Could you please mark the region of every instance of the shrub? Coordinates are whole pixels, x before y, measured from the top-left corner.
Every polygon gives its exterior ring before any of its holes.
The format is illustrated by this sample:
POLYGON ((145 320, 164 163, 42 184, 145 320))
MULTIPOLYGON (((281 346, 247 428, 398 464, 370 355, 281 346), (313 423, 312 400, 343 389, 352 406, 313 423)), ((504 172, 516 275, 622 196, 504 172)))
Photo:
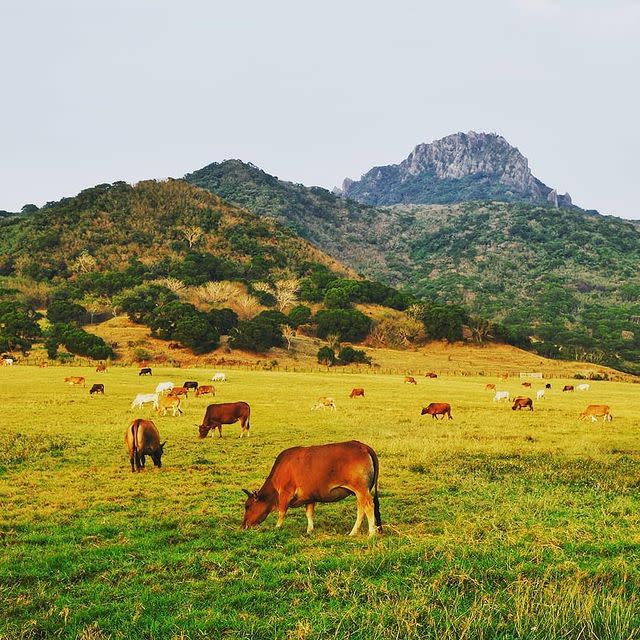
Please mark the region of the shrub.
POLYGON ((317 332, 319 337, 324 338, 332 334, 337 334, 341 341, 357 342, 364 339, 368 334, 372 326, 372 322, 370 318, 359 311, 351 309, 333 309, 329 310, 322 310, 317 313, 314 320, 317 324, 317 332))
POLYGON ((0 303, 0 351, 5 351, 10 352, 17 349, 25 354, 30 350, 33 343, 41 335, 41 331, 37 321, 39 315, 35 312, 24 305, 16 301, 5 301, 0 303))
POLYGON ((355 363, 371 364, 371 360, 363 350, 358 350, 348 346, 341 348, 338 357, 339 364, 344 365, 355 363))
POLYGON ((263 352, 275 346, 283 346, 283 335, 279 325, 267 317, 262 317, 258 316, 251 320, 240 322, 236 328, 232 330, 230 337, 229 344, 232 348, 241 349, 256 352, 263 352))
POLYGON ((224 308, 220 309, 213 309, 208 312, 208 316, 210 324, 215 327, 220 335, 228 335, 232 329, 238 325, 238 316, 231 308, 224 308))
POLYGON ((336 358, 333 349, 327 346, 322 346, 319 350, 317 354, 317 359, 318 363, 323 365, 332 366, 335 362, 336 358))
POLYGON ((87 312, 85 308, 78 304, 69 300, 63 299, 54 299, 49 303, 47 310, 47 317, 52 324, 67 323, 81 323, 87 316, 87 312))
POLYGON ((310 308, 304 305, 297 305, 290 310, 288 316, 289 316, 290 324, 294 327, 298 327, 299 325, 307 323, 311 317, 312 313, 310 308))
POLYGON ((114 357, 114 353, 110 346, 105 343, 103 339, 98 336, 88 333, 81 328, 71 324, 54 324, 50 330, 47 337, 46 346, 49 357, 53 359, 57 356, 57 348, 61 344, 71 353, 78 355, 86 356, 96 360, 103 360, 114 357))

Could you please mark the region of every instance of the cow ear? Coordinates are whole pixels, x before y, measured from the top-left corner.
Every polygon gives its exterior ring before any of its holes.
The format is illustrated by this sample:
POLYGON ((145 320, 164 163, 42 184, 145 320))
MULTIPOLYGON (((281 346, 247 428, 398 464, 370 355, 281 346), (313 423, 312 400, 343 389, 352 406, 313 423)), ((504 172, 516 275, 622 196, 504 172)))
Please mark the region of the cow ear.
POLYGON ((248 490, 243 488, 242 490, 248 497, 252 497, 254 494, 248 490))
POLYGON ((166 439, 163 443, 161 443, 160 447, 163 448, 164 448, 165 445, 167 441, 166 439))

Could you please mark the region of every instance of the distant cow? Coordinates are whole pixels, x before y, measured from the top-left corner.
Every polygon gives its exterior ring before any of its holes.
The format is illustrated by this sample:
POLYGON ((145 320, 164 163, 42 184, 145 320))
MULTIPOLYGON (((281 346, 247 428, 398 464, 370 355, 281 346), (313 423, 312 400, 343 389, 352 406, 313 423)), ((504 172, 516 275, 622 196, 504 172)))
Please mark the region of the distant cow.
POLYGON ((126 430, 124 440, 128 449, 131 467, 132 472, 141 471, 145 466, 145 456, 150 455, 155 466, 161 468, 161 458, 163 454, 163 448, 167 441, 160 443, 160 438, 159 433, 155 425, 152 421, 141 419, 135 419, 126 430))
POLYGON ((98 384, 93 384, 89 392, 91 396, 95 393, 99 393, 103 395, 104 395, 104 384, 102 384, 96 383, 98 384))
POLYGON ((613 419, 608 405, 589 405, 579 416, 579 420, 583 420, 590 416, 593 422, 596 422, 598 417, 603 417, 603 421, 610 421, 613 419))
POLYGON ((500 378, 503 380, 508 380, 509 376, 509 374, 508 373, 504 373, 500 375, 500 378))
POLYGON ((212 376, 211 381, 214 382, 222 382, 226 381, 226 374, 221 372, 217 372, 212 376))
POLYGON ((6 366, 12 366, 14 363, 14 359, 12 358, 3 358, 2 361, 3 365, 6 366))
POLYGON ((434 379, 438 377, 436 373, 432 372, 429 372, 425 374, 425 377, 429 378, 434 379))
POLYGON ((185 381, 182 386, 186 389, 191 389, 196 390, 198 387, 198 382, 194 381, 185 381))
POLYGON ((198 397, 205 395, 215 395, 215 389, 213 386, 209 385, 201 385, 196 389, 195 396, 198 397))
POLYGON ((365 397, 365 392, 363 388, 353 388, 351 392, 349 397, 351 398, 360 397, 365 397))
POLYGON ((414 377, 410 376, 405 376, 404 381, 404 383, 413 384, 413 385, 417 385, 417 382, 414 377))
POLYGON ((357 501, 357 518, 349 535, 356 535, 366 514, 369 535, 383 532, 378 497, 378 486, 379 464, 377 455, 372 448, 358 441, 351 441, 306 447, 295 447, 284 450, 277 457, 269 474, 262 487, 256 491, 243 490, 247 495, 242 528, 247 529, 262 523, 273 510, 278 510, 277 528, 282 526, 288 507, 306 506, 307 534, 314 529, 313 517, 316 503, 334 502, 355 494, 357 501))
POLYGON ((205 438, 211 429, 218 429, 220 439, 222 436, 222 424, 233 424, 239 421, 241 429, 240 438, 244 436, 249 437, 250 421, 250 406, 245 402, 212 404, 207 407, 202 423, 199 427, 199 438, 205 438))
POLYGON ((331 408, 332 410, 336 410, 336 405, 335 400, 331 397, 320 397, 316 403, 316 404, 312 406, 312 410, 331 408))
POLYGON ((573 392, 574 390, 574 386, 572 385, 565 385, 562 390, 564 392, 573 392))
POLYGON ((526 388, 531 388, 531 382, 523 382, 521 386, 525 387, 526 388))
POLYGON ((585 391, 589 390, 590 386, 590 385, 586 383, 581 383, 583 384, 580 384, 575 388, 579 391, 585 391))
POLYGON ((146 394, 137 394, 132 403, 130 407, 131 409, 138 408, 136 407, 142 408, 144 404, 152 403, 157 410, 158 405, 159 395, 156 393, 148 393, 146 394))
POLYGON ((494 390, 496 389, 496 385, 493 383, 489 383, 485 385, 485 390, 494 390))
POLYGON ((545 385, 545 389, 551 389, 552 387, 551 383, 546 383, 545 385))
POLYGON ((536 394, 536 400, 540 400, 544 398, 545 396, 545 390, 538 390, 536 394))
POLYGON ((145 368, 141 368, 139 372, 139 376, 148 375, 152 375, 152 369, 148 367, 143 367, 145 368))
POLYGON ((157 413, 163 415, 161 416, 166 416, 167 410, 172 410, 172 415, 175 417, 179 417, 183 413, 180 407, 181 405, 181 399, 178 397, 167 396, 165 397, 163 396, 159 398, 157 407, 156 408, 157 413))
POLYGON ((103 363, 99 363, 96 368, 96 372, 107 372, 107 368, 105 364, 103 363))
POLYGON ((496 391, 495 396, 494 394, 493 400, 494 402, 498 402, 504 400, 508 401, 509 399, 509 392, 507 391, 496 391))
POLYGON ((158 384, 155 390, 156 393, 161 394, 167 392, 171 392, 175 386, 173 382, 169 381, 165 381, 167 382, 162 382, 158 384))
POLYGON ((64 382, 72 386, 80 386, 84 387, 86 386, 86 382, 84 377, 79 376, 75 376, 73 377, 68 377, 64 379, 64 382))
POLYGON ((175 387, 169 392, 168 396, 171 397, 175 397, 184 395, 186 399, 187 397, 188 399, 188 389, 184 387, 175 387))
POLYGON ((531 398, 522 396, 519 396, 514 399, 514 403, 511 410, 521 410, 527 407, 531 411, 533 411, 533 402, 531 398))
POLYGON ((427 407, 423 408, 420 415, 431 415, 433 419, 437 419, 437 416, 442 416, 442 420, 446 416, 448 416, 448 419, 452 419, 451 410, 450 404, 446 403, 430 403, 427 407))
POLYGON ((170 342, 168 345, 168 348, 172 350, 180 349, 181 347, 182 346, 178 343, 174 342, 170 342))

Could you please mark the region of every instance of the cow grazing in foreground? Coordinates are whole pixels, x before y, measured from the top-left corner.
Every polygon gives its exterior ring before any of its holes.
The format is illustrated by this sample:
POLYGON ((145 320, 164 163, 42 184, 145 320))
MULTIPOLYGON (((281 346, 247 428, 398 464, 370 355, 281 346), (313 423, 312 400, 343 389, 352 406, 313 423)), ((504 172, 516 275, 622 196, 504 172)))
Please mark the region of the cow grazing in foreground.
POLYGON ((167 441, 160 443, 160 438, 159 433, 155 425, 152 421, 141 419, 135 419, 126 430, 124 440, 128 449, 131 467, 132 472, 141 471, 145 466, 145 456, 150 455, 155 466, 161 468, 161 458, 163 454, 163 448, 167 441))
POLYGON ((175 386, 173 382, 169 381, 165 381, 167 382, 162 382, 158 384, 155 390, 156 394, 162 394, 166 392, 171 392, 175 386))
POLYGON ((289 507, 306 506, 307 533, 311 533, 314 527, 313 518, 316 503, 328 503, 337 501, 354 494, 357 501, 357 515, 355 523, 349 535, 356 535, 366 514, 370 536, 383 532, 378 495, 379 462, 375 450, 357 440, 316 446, 290 448, 281 452, 276 459, 267 479, 259 490, 253 492, 243 489, 247 496, 242 526, 245 530, 262 523, 273 510, 278 510, 277 527, 281 527, 289 507))
POLYGON ((103 363, 99 363, 96 368, 96 372, 99 373, 103 372, 104 373, 108 372, 107 371, 107 368, 105 364, 103 363))
POLYGON ((532 386, 530 382, 524 382, 523 381, 522 386, 526 388, 531 388, 531 386, 532 386))
POLYGON ((360 397, 365 397, 365 392, 363 388, 353 388, 351 392, 349 397, 351 398, 360 397))
POLYGON ((417 382, 414 377, 410 376, 405 376, 404 381, 404 383, 413 384, 413 385, 417 385, 417 382))
POLYGON ((137 394, 132 403, 130 407, 131 409, 138 408, 142 408, 144 404, 152 403, 157 410, 159 397, 157 393, 149 393, 147 394, 137 394))
POLYGON ((507 391, 496 391, 495 396, 494 394, 493 401, 495 402, 499 402, 503 400, 509 401, 509 392, 507 391))
POLYGON ((152 375, 152 369, 148 367, 143 367, 145 368, 141 368, 139 372, 139 376, 150 375, 152 375))
POLYGON ((84 377, 78 376, 74 376, 70 377, 66 377, 63 381, 71 386, 80 386, 84 387, 86 386, 86 382, 84 377))
POLYGON ((574 386, 572 385, 565 385, 562 390, 564 392, 573 392, 574 390, 574 386))
POLYGON ((245 402, 233 402, 229 403, 212 404, 207 407, 202 423, 198 428, 200 438, 205 438, 211 429, 218 429, 220 439, 222 436, 222 424, 233 424, 239 421, 241 429, 240 438, 244 436, 249 437, 250 421, 250 406, 245 402))
POLYGON ((185 381, 182 386, 186 389, 190 389, 197 390, 198 386, 198 382, 194 381, 185 381))
POLYGON ((519 396, 514 399, 514 403, 511 410, 521 410, 527 407, 531 411, 533 411, 533 402, 531 398, 522 396, 519 396))
POLYGON ((96 394, 98 393, 104 395, 104 384, 96 383, 97 384, 93 384, 89 391, 90 395, 96 394))
POLYGON ((604 421, 612 421, 613 418, 610 412, 610 407, 607 405, 589 405, 583 412, 579 414, 579 419, 583 420, 590 417, 593 422, 596 422, 598 417, 602 417, 604 421))
POLYGON ((184 387, 174 387, 168 394, 169 397, 176 397, 184 395, 186 397, 184 398, 188 398, 188 389, 184 387))
POLYGON ((157 404, 156 410, 159 415, 166 416, 167 410, 171 410, 173 417, 179 417, 183 413, 180 407, 181 405, 181 399, 178 397, 166 396, 161 396, 158 401, 158 406, 157 404))
POLYGON ((320 397, 316 403, 311 407, 312 410, 316 410, 329 408, 336 411, 336 405, 335 400, 331 397, 320 397))
POLYGON ((214 382, 225 382, 226 380, 226 374, 221 372, 217 372, 212 376, 211 381, 214 382))
POLYGON ((493 383, 489 383, 485 385, 485 390, 494 390, 495 392, 496 387, 497 386, 493 383))
POLYGON ((552 387, 551 383, 546 383, 545 385, 545 389, 551 389, 552 387))
POLYGON ((545 396, 545 390, 538 390, 536 394, 536 400, 540 400, 544 398, 545 396))
POLYGON ((590 385, 586 383, 582 383, 582 384, 577 385, 576 389, 579 391, 588 391, 590 387, 590 385))
POLYGON ((198 397, 205 395, 214 395, 215 397, 215 389, 213 386, 209 385, 201 385, 196 389, 195 396, 198 397))
POLYGON ((427 407, 423 408, 420 415, 431 415, 433 419, 437 419, 437 416, 442 416, 442 420, 446 415, 451 421, 452 417, 451 412, 451 408, 450 404, 446 403, 430 403, 427 407))
POLYGON ((432 372, 429 372, 425 374, 425 377, 432 379, 436 379, 438 377, 436 373, 432 372))

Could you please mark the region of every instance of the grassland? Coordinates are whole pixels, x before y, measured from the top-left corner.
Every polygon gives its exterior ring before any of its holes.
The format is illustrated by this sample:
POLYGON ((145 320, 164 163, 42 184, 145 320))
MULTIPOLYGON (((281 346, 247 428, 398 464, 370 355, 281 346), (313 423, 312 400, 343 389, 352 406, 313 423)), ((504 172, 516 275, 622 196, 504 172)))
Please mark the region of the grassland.
MULTIPOLYGON (((402 377, 335 372, 305 373, 230 370, 227 384, 218 384, 218 401, 245 400, 252 404, 251 439, 238 440, 238 426, 225 427, 223 439, 198 440, 196 428, 210 399, 188 398, 183 418, 153 418, 167 442, 162 468, 131 475, 122 436, 133 416, 151 416, 150 409, 135 414, 127 409, 136 392, 151 391, 160 380, 206 382, 213 370, 155 369, 153 378, 139 378, 132 368, 113 368, 106 374, 95 374, 91 368, 0 368, 3 410, 0 425, 0 638, 367 638, 631 638, 640 636, 640 503, 639 386, 622 382, 592 382, 588 393, 561 394, 562 379, 554 379, 546 400, 535 403, 535 412, 512 412, 507 404, 495 405, 484 385, 490 378, 442 376, 436 380, 419 379, 416 387, 402 384, 402 377), (376 539, 346 537, 355 517, 354 500, 317 507, 315 533, 306 536, 304 510, 290 510, 282 530, 275 531, 273 514, 258 530, 240 531, 244 488, 258 488, 279 451, 289 446, 358 438, 376 448, 381 462, 381 510, 387 533, 376 539), (614 422, 578 422, 575 416, 587 403, 610 403, 614 422), (451 401, 454 421, 437 422, 418 415, 428 401, 451 401), (88 389, 68 388, 62 381, 69 374, 106 384, 106 397, 89 397, 88 389), (320 394, 336 397, 338 411, 309 411, 320 394), (366 398, 349 400, 347 396, 353 385, 366 388, 366 398)), ((512 379, 500 386, 519 393, 519 381, 512 379)))

